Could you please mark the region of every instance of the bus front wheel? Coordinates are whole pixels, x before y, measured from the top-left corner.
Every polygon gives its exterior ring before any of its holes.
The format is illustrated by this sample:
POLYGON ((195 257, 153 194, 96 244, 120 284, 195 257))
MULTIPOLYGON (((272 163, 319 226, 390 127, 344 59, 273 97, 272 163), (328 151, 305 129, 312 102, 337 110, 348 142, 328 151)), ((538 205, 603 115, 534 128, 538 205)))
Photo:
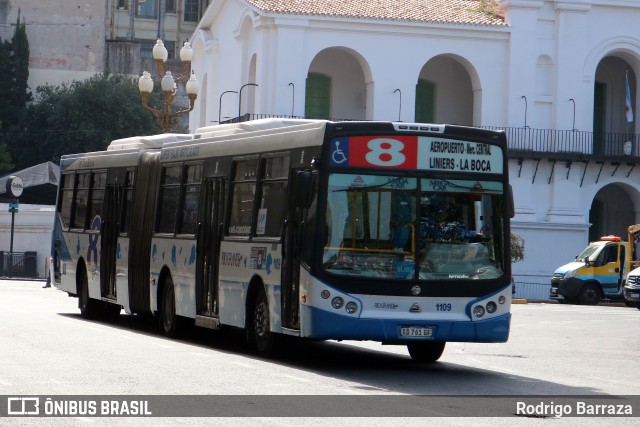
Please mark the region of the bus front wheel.
POLYGON ((276 353, 277 341, 277 337, 270 329, 269 311, 268 300, 264 290, 261 285, 255 296, 254 300, 251 323, 251 337, 254 343, 257 352, 260 356, 267 357, 271 357, 276 353))
POLYGON ((431 363, 437 361, 441 356, 444 350, 446 343, 445 341, 421 341, 407 344, 408 351, 413 361, 420 363, 431 363))

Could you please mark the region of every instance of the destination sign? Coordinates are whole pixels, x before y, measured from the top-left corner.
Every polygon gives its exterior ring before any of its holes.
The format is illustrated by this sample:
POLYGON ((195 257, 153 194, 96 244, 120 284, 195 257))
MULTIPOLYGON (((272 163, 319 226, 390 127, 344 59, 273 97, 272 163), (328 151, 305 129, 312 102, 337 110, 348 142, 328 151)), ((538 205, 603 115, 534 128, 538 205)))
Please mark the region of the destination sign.
POLYGON ((468 141, 463 141, 437 137, 415 136, 407 136, 403 135, 394 137, 382 136, 365 136, 334 138, 331 143, 330 166, 387 168, 404 169, 435 170, 457 172, 495 173, 503 173, 503 154, 499 147, 491 144, 468 141))

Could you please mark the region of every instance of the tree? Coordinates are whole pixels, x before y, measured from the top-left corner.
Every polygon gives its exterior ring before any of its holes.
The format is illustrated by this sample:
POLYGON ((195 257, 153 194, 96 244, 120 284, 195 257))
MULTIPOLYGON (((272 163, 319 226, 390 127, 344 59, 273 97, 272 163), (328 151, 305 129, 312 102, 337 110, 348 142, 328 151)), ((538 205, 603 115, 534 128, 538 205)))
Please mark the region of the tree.
POLYGON ((0 176, 4 175, 12 170, 14 166, 11 160, 11 157, 4 144, 0 144, 0 176))
POLYGON ((523 260, 525 255, 525 244, 524 239, 515 233, 511 233, 510 240, 511 238, 511 261, 515 263, 523 260))
POLYGON ((11 156, 7 150, 7 144, 11 136, 21 125, 24 119, 25 107, 32 97, 28 87, 29 65, 29 55, 30 51, 26 31, 26 22, 20 22, 20 12, 19 12, 14 33, 11 42, 0 40, 0 73, 3 77, 0 81, 0 99, 4 100, 0 104, 0 172, 10 171, 13 167, 11 156))
POLYGON ((12 40, 14 60, 13 81, 13 89, 12 107, 19 111, 19 116, 17 122, 18 124, 27 104, 32 98, 28 85, 29 69, 29 59, 30 51, 29 44, 26 32, 26 25, 24 21, 20 24, 20 11, 16 23, 16 28, 12 40))
POLYGON ((10 146, 11 154, 17 168, 21 168, 48 161, 58 162, 62 154, 105 150, 111 140, 138 135, 147 135, 161 132, 151 114, 143 108, 136 82, 128 76, 105 73, 96 75, 84 81, 58 86, 41 86, 36 89, 36 101, 27 107, 23 131, 15 134, 10 146))

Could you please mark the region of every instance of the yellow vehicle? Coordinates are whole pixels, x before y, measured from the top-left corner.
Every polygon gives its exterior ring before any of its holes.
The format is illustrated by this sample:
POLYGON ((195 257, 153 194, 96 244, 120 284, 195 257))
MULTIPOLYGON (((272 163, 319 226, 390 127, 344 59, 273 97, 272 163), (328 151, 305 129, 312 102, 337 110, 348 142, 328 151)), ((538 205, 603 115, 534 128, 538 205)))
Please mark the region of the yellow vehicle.
POLYGON ((603 236, 600 240, 590 243, 573 261, 558 268, 553 274, 551 281, 550 298, 562 302, 577 303, 589 305, 595 305, 602 299, 624 299, 623 290, 627 274, 631 269, 631 253, 629 243, 616 236, 603 236))

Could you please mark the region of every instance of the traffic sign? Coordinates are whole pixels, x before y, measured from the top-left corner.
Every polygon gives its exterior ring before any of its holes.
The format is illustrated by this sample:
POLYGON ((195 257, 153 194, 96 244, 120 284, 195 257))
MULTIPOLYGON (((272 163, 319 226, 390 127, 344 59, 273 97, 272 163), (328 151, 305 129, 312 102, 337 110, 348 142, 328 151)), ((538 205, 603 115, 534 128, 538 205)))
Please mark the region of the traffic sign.
POLYGON ((22 195, 24 187, 23 181, 20 177, 16 176, 10 176, 6 183, 6 190, 10 197, 18 198, 22 195))

